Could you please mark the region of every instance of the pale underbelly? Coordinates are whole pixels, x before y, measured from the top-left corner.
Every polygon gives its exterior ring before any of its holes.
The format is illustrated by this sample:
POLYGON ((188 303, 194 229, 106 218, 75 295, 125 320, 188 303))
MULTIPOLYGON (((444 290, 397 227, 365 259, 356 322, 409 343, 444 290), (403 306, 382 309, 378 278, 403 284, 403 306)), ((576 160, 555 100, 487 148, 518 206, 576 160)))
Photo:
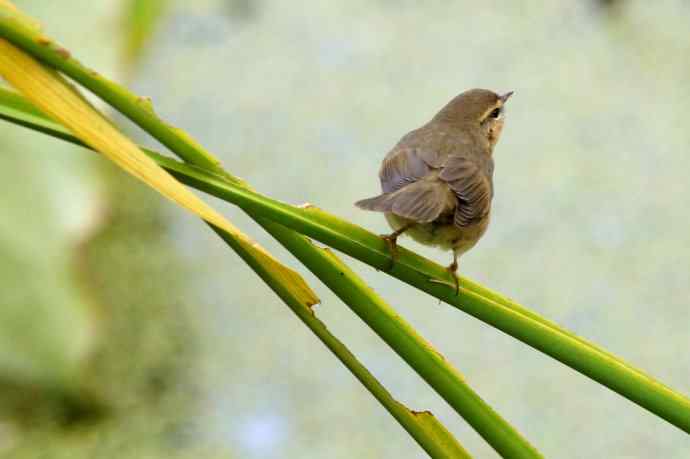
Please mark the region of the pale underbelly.
MULTIPOLYGON (((430 246, 434 246, 444 250, 455 250, 459 255, 472 248, 486 231, 490 218, 488 216, 475 225, 464 227, 459 227, 451 223, 434 223, 416 224, 408 229, 403 234, 409 236, 416 241, 422 244, 430 246)), ((385 214, 386 219, 393 230, 398 230, 412 221, 390 213, 385 214)))

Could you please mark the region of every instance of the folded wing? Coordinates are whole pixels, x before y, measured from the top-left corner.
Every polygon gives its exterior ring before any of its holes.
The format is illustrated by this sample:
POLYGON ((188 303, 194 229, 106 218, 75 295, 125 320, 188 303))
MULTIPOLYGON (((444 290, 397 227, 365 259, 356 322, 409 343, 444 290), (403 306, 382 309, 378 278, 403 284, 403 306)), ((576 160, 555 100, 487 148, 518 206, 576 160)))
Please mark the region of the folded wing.
POLYGON ((489 214, 492 195, 492 185, 490 176, 477 161, 462 155, 455 155, 448 158, 439 175, 439 179, 447 183, 456 195, 459 203, 456 208, 454 219, 456 225, 462 227, 470 226, 480 221, 489 214))
POLYGON ((406 145, 402 142, 386 156, 379 173, 383 194, 354 203, 359 207, 368 210, 392 213, 422 223, 433 221, 443 214, 454 211, 454 223, 460 227, 470 226, 480 221, 489 213, 492 194, 491 174, 474 158, 465 153, 443 154, 420 150, 417 145, 406 145))

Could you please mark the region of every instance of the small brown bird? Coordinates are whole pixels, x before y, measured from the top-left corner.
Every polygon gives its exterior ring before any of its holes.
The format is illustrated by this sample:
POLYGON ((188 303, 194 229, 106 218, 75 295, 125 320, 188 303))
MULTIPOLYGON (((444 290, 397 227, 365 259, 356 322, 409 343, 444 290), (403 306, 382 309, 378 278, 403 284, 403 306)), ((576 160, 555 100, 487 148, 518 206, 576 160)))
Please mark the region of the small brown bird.
POLYGON ((491 202, 493 195, 493 149, 501 133, 504 123, 504 106, 513 91, 500 95, 486 89, 471 89, 460 94, 452 100, 425 125, 406 134, 385 157, 379 172, 383 194, 356 202, 357 207, 367 210, 383 212, 394 233, 383 236, 389 244, 393 263, 397 253, 397 238, 404 232, 422 244, 453 250, 453 261, 447 268, 453 278, 455 290, 459 293, 459 282, 457 277, 458 257, 473 247, 485 232, 489 223, 491 202))

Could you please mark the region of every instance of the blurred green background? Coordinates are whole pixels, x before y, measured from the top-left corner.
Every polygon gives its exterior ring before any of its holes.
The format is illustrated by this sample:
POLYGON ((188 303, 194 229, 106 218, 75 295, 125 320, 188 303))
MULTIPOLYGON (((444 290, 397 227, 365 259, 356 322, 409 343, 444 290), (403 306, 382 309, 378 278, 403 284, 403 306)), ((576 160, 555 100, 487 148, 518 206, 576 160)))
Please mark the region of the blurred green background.
MULTIPOLYGON (((87 64, 152 98, 158 114, 186 130, 221 158, 227 168, 270 196, 296 204, 308 201, 377 232, 388 231, 382 216, 357 210, 351 203, 378 192, 378 163, 402 134, 424 123, 454 95, 471 86, 513 91, 503 137, 496 150, 495 194, 492 226, 478 246, 461 260, 460 271, 628 360, 684 394, 690 393, 690 180, 690 130, 686 116, 690 102, 690 5, 683 1, 502 2, 374 0, 336 0, 302 3, 272 0, 137 1, 15 0, 17 6, 43 22, 45 29, 87 64)), ((426 457, 421 449, 257 277, 205 226, 92 153, 5 123, 0 124, 0 395, 0 456, 12 458, 335 458, 426 457)), ((523 344, 368 267, 352 261, 353 267, 451 361, 480 394, 549 458, 690 458, 690 437, 628 401, 523 344)), ((304 274, 323 300, 316 312, 401 402, 416 410, 430 409, 478 459, 497 455, 434 393, 308 273, 304 274)), ((213 201, 229 218, 288 264, 296 262, 235 208, 213 201)), ((450 256, 403 239, 402 243, 446 265, 450 256)), ((161 148, 123 122, 139 142, 161 148)))

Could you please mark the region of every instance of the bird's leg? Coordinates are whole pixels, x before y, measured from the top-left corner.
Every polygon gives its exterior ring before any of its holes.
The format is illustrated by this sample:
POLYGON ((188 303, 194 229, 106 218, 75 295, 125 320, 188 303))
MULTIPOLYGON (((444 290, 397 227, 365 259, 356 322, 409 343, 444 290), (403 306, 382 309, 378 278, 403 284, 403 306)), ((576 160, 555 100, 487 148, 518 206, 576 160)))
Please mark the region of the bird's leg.
POLYGON ((457 276, 458 262, 458 252, 455 250, 453 250, 453 262, 445 268, 447 269, 453 280, 452 284, 444 280, 436 279, 429 279, 429 282, 437 283, 453 287, 456 293, 456 296, 459 295, 459 290, 460 286, 459 284, 459 280, 457 276))
POLYGON ((459 280, 457 275, 458 263, 458 255, 457 251, 453 250, 453 261, 446 269, 450 274, 453 280, 455 286, 456 296, 460 295, 459 294, 459 280))
POLYGON ((390 271, 393 267, 397 258, 398 258, 397 239, 399 236, 412 227, 415 223, 409 223, 389 234, 380 236, 386 241, 388 246, 391 257, 389 266, 387 267, 386 271, 390 271))

